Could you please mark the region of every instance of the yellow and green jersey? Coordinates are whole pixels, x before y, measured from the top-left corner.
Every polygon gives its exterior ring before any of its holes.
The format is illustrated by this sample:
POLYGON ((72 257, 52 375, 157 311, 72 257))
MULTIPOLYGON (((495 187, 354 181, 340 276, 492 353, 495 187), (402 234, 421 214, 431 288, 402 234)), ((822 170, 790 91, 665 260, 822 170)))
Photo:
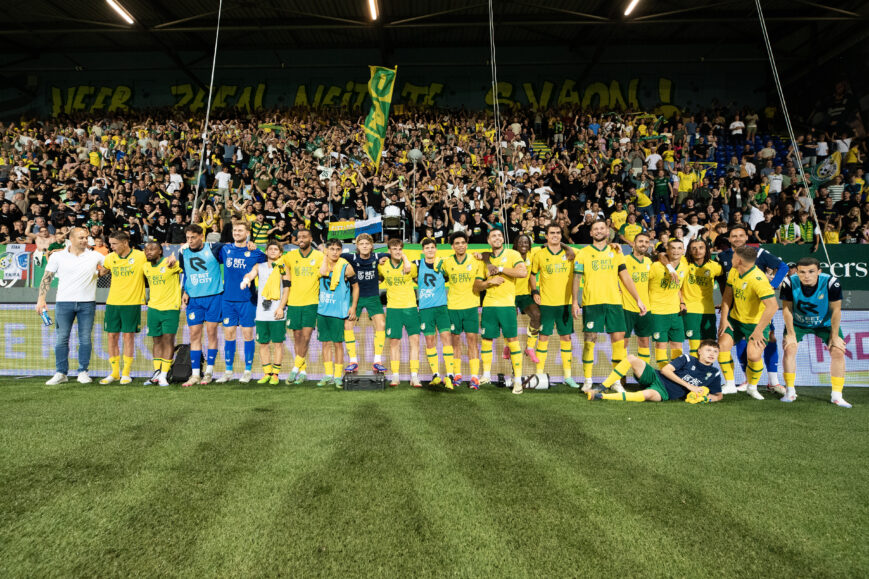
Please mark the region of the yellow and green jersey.
POLYGON ((623 209, 622 211, 613 211, 610 215, 612 226, 614 230, 619 231, 624 224, 626 223, 628 215, 627 211, 623 209))
POLYGON ((682 288, 683 297, 688 313, 707 314, 715 314, 715 307, 713 293, 715 280, 722 274, 723 268, 718 262, 710 260, 699 266, 692 262, 688 263, 688 277, 682 288))
POLYGON ((531 276, 531 267, 533 258, 536 253, 540 251, 541 247, 532 247, 526 255, 524 262, 529 273, 525 278, 518 278, 515 280, 516 288, 516 296, 530 295, 529 280, 531 276))
POLYGON ((288 306, 300 306, 317 305, 319 301, 319 271, 325 255, 321 252, 310 247, 307 254, 302 254, 300 249, 293 250, 283 255, 276 263, 283 263, 288 269, 290 273, 291 283, 288 301, 288 306))
MULTIPOLYGON (((497 273, 494 275, 503 277, 505 282, 498 286, 492 286, 486 290, 486 295, 483 301, 483 307, 515 307, 516 287, 517 278, 510 277, 503 273, 497 273)), ((489 263, 497 267, 510 268, 516 267, 524 262, 520 254, 516 250, 502 248, 501 253, 497 255, 493 253, 490 258, 489 263)), ((479 279, 487 279, 495 276, 486 276, 485 264, 480 269, 480 274, 479 279)))
POLYGON ((618 230, 619 234, 625 238, 629 243, 633 243, 634 240, 637 235, 643 232, 643 227, 635 222, 634 224, 624 223, 618 230))
MULTIPOLYGON (((626 268, 633 281, 641 301, 649 308, 649 274, 652 263, 651 259, 645 256, 638 258, 632 254, 624 258, 626 268)), ((627 311, 635 312, 639 312, 639 308, 637 303, 633 296, 628 292, 623 282, 619 278, 619 283, 623 308, 627 311)))
POLYGON ((605 245, 601 250, 592 245, 587 245, 577 252, 575 260, 574 272, 583 276, 582 306, 606 304, 622 306, 622 300, 620 289, 619 271, 625 267, 625 259, 621 253, 613 250, 609 245, 605 245))
POLYGON ((140 305, 145 303, 145 284, 144 269, 147 262, 145 255, 141 250, 131 249, 127 256, 119 256, 115 251, 106 256, 104 263, 105 268, 110 270, 112 278, 109 293, 106 301, 107 305, 140 305))
POLYGON ((569 305, 572 301, 573 267, 573 262, 568 259, 564 249, 560 249, 557 253, 553 253, 549 247, 545 246, 535 255, 532 261, 531 274, 538 275, 537 286, 540 292, 541 305, 552 306, 569 305))
POLYGON ((182 270, 177 262, 171 266, 167 266, 167 258, 164 258, 154 265, 147 261, 144 270, 144 275, 148 282, 150 292, 148 303, 149 308, 162 311, 179 310, 181 303, 181 293, 180 274, 182 270))
POLYGON ((758 324, 764 310, 762 301, 775 295, 771 285, 765 274, 755 266, 754 266, 744 274, 740 275, 735 267, 731 268, 727 278, 727 284, 732 288, 733 304, 729 315, 737 321, 748 324, 758 324))
POLYGON ((463 259, 459 262, 454 255, 445 258, 440 265, 440 270, 449 277, 449 285, 447 308, 454 310, 476 308, 480 306, 480 295, 473 290, 474 281, 483 274, 481 273, 482 263, 466 253, 463 259))
POLYGON ((682 260, 675 269, 678 277, 677 281, 672 280, 670 273, 662 263, 656 262, 651 265, 649 276, 649 311, 654 314, 664 315, 680 313, 680 305, 679 292, 688 276, 688 268, 686 260, 682 260))
POLYGON ((397 266, 393 264, 391 258, 383 264, 378 266, 378 271, 382 279, 382 283, 385 287, 387 300, 387 308, 413 308, 417 307, 416 292, 413 279, 417 277, 417 266, 412 263, 410 273, 404 273, 404 263, 402 260, 397 266))

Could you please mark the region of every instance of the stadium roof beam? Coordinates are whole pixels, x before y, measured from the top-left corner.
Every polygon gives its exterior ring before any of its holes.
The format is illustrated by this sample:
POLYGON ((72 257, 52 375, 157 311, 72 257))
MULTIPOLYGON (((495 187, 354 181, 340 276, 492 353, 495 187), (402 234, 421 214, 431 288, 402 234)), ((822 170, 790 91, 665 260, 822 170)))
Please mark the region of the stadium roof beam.
POLYGON ((704 4, 700 6, 696 6, 674 10, 645 15, 632 18, 631 21, 635 23, 644 21, 655 20, 666 17, 693 12, 701 10, 707 10, 735 4, 740 3, 739 0, 727 0, 711 4, 704 4))
POLYGON ((842 14, 852 16, 858 17, 861 15, 859 13, 828 5, 816 2, 809 0, 794 0, 795 2, 806 5, 842 14))

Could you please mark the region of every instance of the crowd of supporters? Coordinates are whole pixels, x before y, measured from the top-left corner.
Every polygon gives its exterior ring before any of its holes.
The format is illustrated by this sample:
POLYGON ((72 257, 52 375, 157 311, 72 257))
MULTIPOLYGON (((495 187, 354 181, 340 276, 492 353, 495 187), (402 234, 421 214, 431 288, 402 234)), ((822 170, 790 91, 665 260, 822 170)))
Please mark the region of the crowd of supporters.
POLYGON ((428 236, 443 241, 454 231, 466 230, 472 243, 484 243, 489 229, 504 228, 512 241, 523 231, 542 244, 548 223, 558 223, 567 242, 590 243, 590 226, 598 217, 611 221, 615 241, 630 242, 639 231, 648 231, 655 242, 669 238, 715 240, 729 225, 744 222, 752 232, 750 242, 816 244, 822 235, 827 243, 869 243, 869 202, 865 176, 867 145, 845 125, 801 132, 794 144, 774 124, 774 108, 759 112, 721 109, 665 117, 631 112, 595 114, 586 112, 514 110, 502 120, 500 141, 490 112, 429 110, 392 113, 379 170, 363 153, 364 135, 357 112, 295 110, 213 119, 201 161, 202 122, 175 111, 120 114, 110 118, 65 117, 0 124, 0 243, 35 243, 42 252, 62 248, 71 226, 86 226, 92 247, 106 253, 106 236, 116 228, 129 232, 133 246, 150 239, 162 243, 184 243, 184 227, 200 222, 210 240, 230 241, 232 218, 248 219, 254 241, 293 243, 298 229, 310 228, 316 243, 326 239, 329 221, 385 217, 396 226, 386 234, 415 241, 428 236), (837 152, 841 155, 841 172, 813 193, 801 186, 796 149, 808 174, 837 152), (193 202, 201 163, 200 203, 193 202), (414 163, 413 148, 423 155, 414 163))

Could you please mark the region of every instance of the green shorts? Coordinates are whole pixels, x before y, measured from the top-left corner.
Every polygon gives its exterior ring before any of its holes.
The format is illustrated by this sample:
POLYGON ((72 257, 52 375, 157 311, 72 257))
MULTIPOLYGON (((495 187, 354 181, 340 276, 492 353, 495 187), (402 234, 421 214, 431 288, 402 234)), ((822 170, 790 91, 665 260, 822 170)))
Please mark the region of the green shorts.
POLYGON ((690 313, 685 312, 683 319, 685 337, 689 340, 717 340, 717 319, 714 313, 710 314, 690 313))
POLYGON ((563 336, 567 336, 572 335, 574 328, 570 305, 552 306, 540 305, 541 319, 541 327, 539 333, 545 336, 551 336, 554 328, 558 335, 563 336))
POLYGON ((420 328, 423 335, 428 336, 434 335, 441 332, 449 332, 451 324, 449 314, 446 306, 436 306, 438 307, 427 308, 419 310, 420 328))
MULTIPOLYGON (((730 323, 730 329, 726 329, 726 333, 730 335, 734 340, 734 344, 738 344, 741 340, 747 340, 757 327, 757 324, 743 323, 736 320, 729 316, 727 321, 730 323)), ((763 336, 765 340, 769 340, 770 327, 768 325, 763 332, 763 336)))
POLYGON ((259 344, 282 343, 286 340, 286 326, 283 320, 267 321, 263 321, 255 320, 256 336, 256 340, 259 344))
POLYGON ((415 335, 420 333, 420 315, 417 308, 392 308, 386 307, 386 336, 390 339, 401 339, 403 336, 403 330, 407 331, 408 336, 415 335))
POLYGON ((370 296, 368 297, 360 297, 357 302, 356 313, 357 318, 361 317, 363 309, 367 311, 369 318, 373 318, 376 315, 384 315, 383 306, 379 297, 380 296, 370 296))
MULTIPOLYGON (((831 335, 831 327, 807 328, 801 327, 794 324, 794 330, 797 343, 801 342, 804 336, 809 334, 817 336, 826 344, 829 344, 831 335)), ((844 335, 840 327, 838 334, 840 338, 844 339, 844 335)))
POLYGON ((589 333, 609 333, 625 332, 626 329, 624 311, 622 305, 604 304, 593 305, 583 306, 582 310, 583 318, 583 331, 589 333))
POLYGON ((660 376, 651 364, 647 363, 644 370, 638 379, 638 383, 645 388, 653 390, 659 393, 663 402, 669 400, 669 395, 667 389, 661 381, 660 376))
POLYGON ((624 310, 625 326, 625 334, 627 338, 633 333, 640 337, 649 337, 653 334, 652 329, 651 314, 647 313, 645 316, 640 316, 639 312, 624 310))
POLYGON ((482 309, 482 316, 481 320, 482 330, 482 338, 488 340, 494 340, 502 335, 506 339, 516 338, 518 334, 517 319, 516 312, 514 307, 484 307, 482 309))
POLYGON ((646 314, 651 316, 652 334, 652 339, 656 342, 660 343, 667 342, 683 342, 685 339, 685 332, 683 320, 680 314, 646 314))
POLYGON ((327 342, 340 343, 344 343, 344 324, 346 320, 343 318, 337 318, 320 315, 318 313, 316 322, 317 326, 318 341, 322 343, 327 342))
POLYGON ((176 335, 178 330, 180 317, 180 310, 159 310, 152 308, 148 308, 147 313, 147 333, 148 337, 158 337, 164 335, 176 335))
POLYGON ((468 308, 466 309, 448 309, 452 334, 459 335, 463 333, 476 334, 480 334, 479 313, 477 308, 468 308))
POLYGON ((527 310, 530 305, 534 303, 532 295, 528 294, 523 295, 517 295, 515 299, 516 308, 521 312, 527 315, 527 310))
POLYGON ((318 317, 317 312, 318 304, 310 304, 312 305, 298 306, 288 305, 286 314, 287 320, 287 327, 292 330, 301 330, 307 328, 313 328, 317 325, 318 317))
POLYGON ((107 305, 104 318, 104 331, 108 333, 137 333, 140 331, 141 319, 141 305, 107 305))

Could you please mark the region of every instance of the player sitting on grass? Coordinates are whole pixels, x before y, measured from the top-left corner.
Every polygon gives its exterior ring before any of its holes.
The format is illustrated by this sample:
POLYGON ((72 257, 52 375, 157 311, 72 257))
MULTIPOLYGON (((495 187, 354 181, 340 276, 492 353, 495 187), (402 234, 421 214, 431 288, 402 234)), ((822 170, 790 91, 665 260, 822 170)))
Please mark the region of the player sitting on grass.
POLYGON ((673 360, 658 371, 650 364, 636 356, 630 355, 618 364, 601 386, 607 389, 616 384, 631 370, 644 390, 637 392, 620 392, 606 393, 598 388, 587 393, 589 400, 609 400, 639 402, 649 401, 656 402, 683 399, 692 403, 721 401, 721 372, 713 366, 719 351, 718 344, 712 340, 703 340, 698 349, 698 356, 683 355, 673 360))
POLYGON ((843 398, 842 393, 845 377, 845 342, 840 326, 841 318, 842 290, 838 279, 826 273, 820 273, 820 261, 811 257, 804 257, 797 262, 797 274, 785 278, 780 290, 785 324, 784 347, 784 375, 787 391, 780 401, 793 402, 796 398, 795 384, 796 370, 796 356, 799 344, 805 335, 814 334, 824 342, 830 354, 830 376, 832 386, 831 403, 844 408, 852 408, 843 398))
POLYGON ((343 245, 340 240, 331 239, 327 242, 325 255, 320 269, 319 302, 317 312, 317 328, 318 338, 322 345, 322 356, 324 368, 324 374, 317 386, 325 386, 332 382, 339 390, 343 386, 345 322, 349 319, 355 320, 359 294, 358 281, 353 267, 341 256, 343 245))

